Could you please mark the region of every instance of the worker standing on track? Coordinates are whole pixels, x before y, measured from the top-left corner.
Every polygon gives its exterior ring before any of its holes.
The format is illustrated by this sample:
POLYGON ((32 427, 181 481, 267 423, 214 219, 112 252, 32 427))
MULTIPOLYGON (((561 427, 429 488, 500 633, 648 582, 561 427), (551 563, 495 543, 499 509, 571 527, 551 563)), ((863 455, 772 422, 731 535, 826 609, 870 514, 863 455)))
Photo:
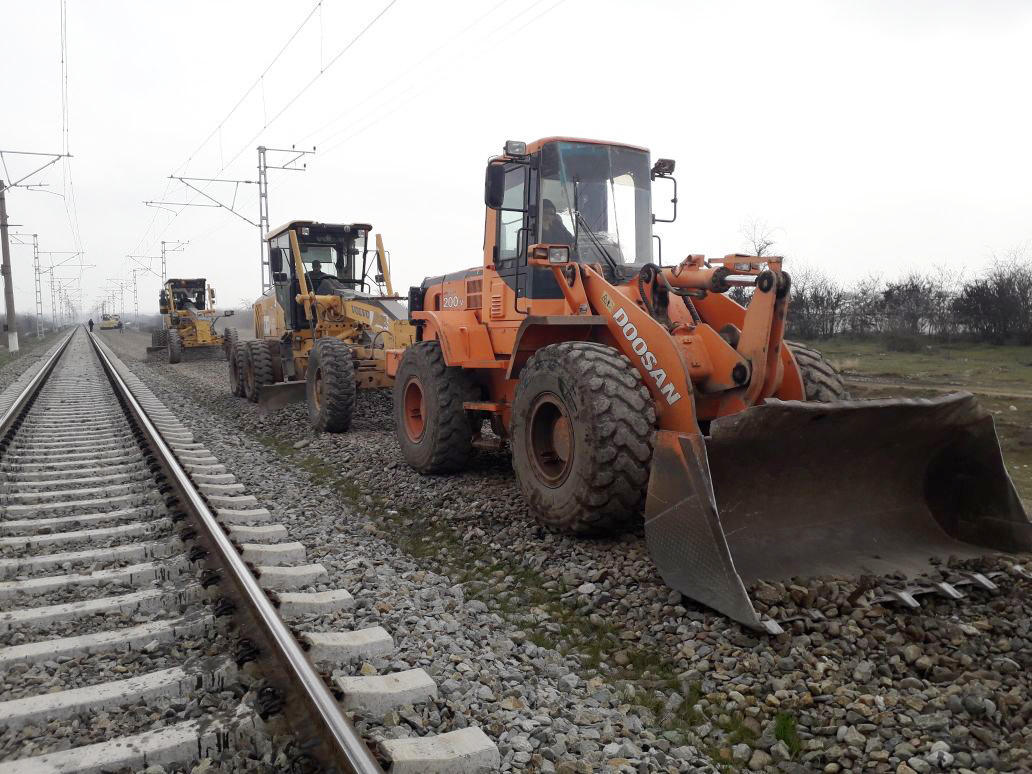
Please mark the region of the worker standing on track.
POLYGON ((94 328, 94 322, 91 317, 88 322, 89 331, 92 332, 94 328))

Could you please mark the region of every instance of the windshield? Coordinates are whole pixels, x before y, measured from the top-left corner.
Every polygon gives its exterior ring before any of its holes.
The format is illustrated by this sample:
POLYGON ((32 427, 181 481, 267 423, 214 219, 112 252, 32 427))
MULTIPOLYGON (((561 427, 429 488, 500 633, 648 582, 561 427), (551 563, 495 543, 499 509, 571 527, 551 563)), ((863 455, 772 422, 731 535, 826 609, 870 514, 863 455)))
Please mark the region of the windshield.
POLYGON ((336 273, 336 266, 339 254, 336 246, 320 244, 321 245, 301 244, 300 246, 303 263, 307 272, 313 271, 315 262, 320 263, 321 272, 332 275, 336 273))
POLYGON ((570 244, 574 249, 574 260, 589 263, 643 264, 651 261, 651 216, 649 156, 646 152, 622 147, 572 142, 556 142, 544 146, 541 150, 539 207, 540 243, 570 244))
POLYGON ((315 243, 300 243, 301 256, 307 272, 313 271, 315 262, 319 262, 321 272, 345 281, 362 280, 361 276, 364 266, 364 258, 366 247, 366 235, 364 231, 346 235, 324 235, 325 242, 315 243))

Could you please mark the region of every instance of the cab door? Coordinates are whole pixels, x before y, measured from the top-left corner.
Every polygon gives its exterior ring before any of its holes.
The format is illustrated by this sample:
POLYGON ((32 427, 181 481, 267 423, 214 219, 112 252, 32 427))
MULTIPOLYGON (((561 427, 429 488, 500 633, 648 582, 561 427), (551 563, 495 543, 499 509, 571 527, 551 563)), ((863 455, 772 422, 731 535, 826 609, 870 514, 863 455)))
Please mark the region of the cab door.
POLYGON ((531 170, 526 164, 507 163, 505 167, 505 193, 502 207, 497 211, 494 260, 498 275, 515 293, 517 311, 523 311, 524 304, 520 302, 527 294, 527 252, 530 230, 530 191, 533 187, 530 183, 531 170))

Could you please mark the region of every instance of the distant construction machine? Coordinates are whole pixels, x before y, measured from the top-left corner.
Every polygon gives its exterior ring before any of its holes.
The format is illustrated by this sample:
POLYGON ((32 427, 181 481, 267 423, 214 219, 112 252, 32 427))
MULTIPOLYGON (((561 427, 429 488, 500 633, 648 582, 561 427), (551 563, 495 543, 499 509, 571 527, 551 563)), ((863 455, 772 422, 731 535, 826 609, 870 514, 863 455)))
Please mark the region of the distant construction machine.
MULTIPOLYGON (((709 260, 698 254, 664 267, 652 223, 673 221, 678 203, 673 160, 650 161, 648 150, 626 144, 552 137, 531 144, 511 142, 486 167, 484 265, 424 280, 410 291, 410 316, 419 340, 403 352, 388 353, 389 373, 395 374, 394 411, 397 439, 410 465, 424 472, 465 471, 474 448, 511 448, 513 468, 530 511, 543 526, 570 533, 613 533, 644 526, 646 542, 662 577, 671 587, 750 626, 778 633, 779 623, 758 614, 746 590, 757 581, 818 576, 892 576, 919 579, 897 590, 908 605, 916 593, 961 594, 954 584, 919 578, 945 557, 976 558, 992 550, 1032 550, 1032 528, 1003 462, 992 418, 968 393, 924 400, 850 401, 838 374, 817 351, 784 340, 792 286, 781 257, 734 255, 709 260), (654 216, 651 189, 659 182, 672 187, 672 218, 654 216), (726 295, 734 286, 752 290, 745 308, 726 295)), ((985 576, 957 569, 958 584, 984 585, 985 576)))
POLYGON ((175 364, 185 360, 212 359, 225 355, 228 342, 232 342, 235 329, 231 329, 226 335, 218 333, 215 327, 217 320, 234 315, 233 309, 220 314, 215 308, 215 291, 204 278, 188 279, 167 279, 159 293, 159 310, 162 316, 162 329, 152 331, 152 345, 147 348, 148 353, 167 352, 168 363, 175 364))
POLYGON ((258 403, 263 410, 272 410, 305 398, 312 427, 328 432, 343 432, 351 427, 357 388, 389 388, 393 381, 386 375, 385 352, 406 347, 414 340, 414 329, 407 321, 407 311, 401 298, 393 294, 388 259, 378 234, 372 258, 368 240, 372 227, 368 224, 332 224, 309 221, 293 221, 267 234, 273 285, 253 306, 255 340, 236 343, 230 355, 229 374, 232 393, 258 403))
POLYGON ((101 317, 101 321, 99 326, 100 330, 113 330, 120 329, 124 326, 118 315, 103 313, 101 317))

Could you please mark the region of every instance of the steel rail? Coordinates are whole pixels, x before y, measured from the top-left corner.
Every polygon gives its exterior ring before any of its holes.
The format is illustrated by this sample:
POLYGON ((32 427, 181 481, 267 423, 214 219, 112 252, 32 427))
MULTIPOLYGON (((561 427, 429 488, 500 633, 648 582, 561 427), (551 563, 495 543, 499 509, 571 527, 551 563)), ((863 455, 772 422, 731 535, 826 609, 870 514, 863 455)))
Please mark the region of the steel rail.
POLYGON ((179 493, 181 506, 192 515, 218 567, 223 571, 221 581, 234 585, 236 599, 243 603, 255 626, 256 633, 269 647, 261 656, 272 656, 278 663, 278 670, 262 669, 262 674, 280 689, 286 704, 282 713, 301 741, 301 748, 320 763, 323 771, 343 771, 358 774, 383 774, 383 770, 348 719, 304 653, 205 501, 119 373, 94 333, 87 333, 116 391, 134 417, 174 490, 179 493), (293 716, 291 709, 303 710, 312 723, 306 724, 301 717, 293 716), (314 731, 316 744, 308 746, 314 731))
POLYGON ((76 326, 47 358, 43 365, 23 389, 16 399, 0 417, 0 444, 12 428, 16 420, 31 403, 43 385, 74 335, 75 330, 80 326, 76 326))

